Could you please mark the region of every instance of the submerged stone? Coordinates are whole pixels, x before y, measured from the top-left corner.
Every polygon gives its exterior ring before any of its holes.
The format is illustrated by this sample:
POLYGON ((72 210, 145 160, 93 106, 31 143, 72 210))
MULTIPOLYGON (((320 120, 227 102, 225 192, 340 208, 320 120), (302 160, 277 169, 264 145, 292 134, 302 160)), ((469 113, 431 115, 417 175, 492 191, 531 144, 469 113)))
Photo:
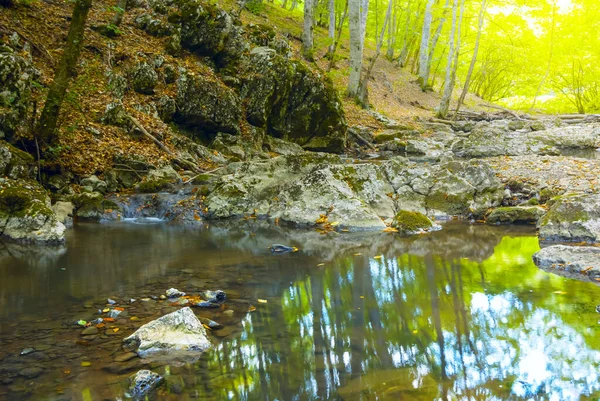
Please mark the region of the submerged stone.
POLYGON ((535 224, 546 212, 543 208, 535 206, 517 206, 515 207, 501 207, 493 210, 486 219, 486 222, 490 224, 513 224, 517 223, 524 224, 535 224))
POLYGON ((428 217, 418 212, 402 210, 396 214, 391 225, 401 233, 410 235, 423 233, 439 229, 439 226, 435 225, 428 217))
POLYGON ((144 397, 158 386, 163 380, 162 376, 154 372, 147 370, 140 370, 135 374, 130 377, 130 385, 126 394, 126 398, 141 399, 144 397))
POLYGON ((552 201, 552 205, 547 214, 538 222, 539 235, 542 240, 563 242, 567 242, 571 241, 576 242, 582 241, 594 243, 600 242, 600 195, 596 194, 592 195, 565 195, 552 201))
POLYGON ((541 269, 554 273, 592 281, 597 283, 596 279, 600 278, 600 248, 594 247, 571 246, 563 245, 555 245, 544 248, 533 255, 533 261, 541 269))

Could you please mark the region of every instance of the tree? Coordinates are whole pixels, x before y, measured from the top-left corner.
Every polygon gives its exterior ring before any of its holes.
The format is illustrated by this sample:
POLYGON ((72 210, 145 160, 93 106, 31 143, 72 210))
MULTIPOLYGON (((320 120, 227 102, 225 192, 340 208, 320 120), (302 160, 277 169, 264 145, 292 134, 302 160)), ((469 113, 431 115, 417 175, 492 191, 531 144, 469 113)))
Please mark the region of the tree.
POLYGON ((480 41, 481 35, 484 19, 485 11, 487 4, 487 0, 482 0, 479 14, 478 23, 478 28, 474 50, 470 65, 465 80, 462 92, 459 98, 457 104, 456 113, 457 115, 463 102, 468 92, 472 75, 477 59, 480 41))
POLYGON ((558 1, 554 0, 552 10, 551 28, 550 45, 550 50, 547 67, 545 74, 542 78, 537 88, 535 95, 534 95, 532 104, 528 111, 534 110, 536 103, 537 99, 539 95, 540 91, 549 75, 551 70, 554 50, 554 36, 556 25, 556 16, 557 2, 558 1))
POLYGON ((362 58, 363 52, 362 41, 364 37, 362 34, 361 23, 361 0, 348 0, 349 16, 350 49, 350 74, 348 83, 347 94, 350 97, 356 97, 358 93, 362 69, 362 58))
POLYGON ((92 4, 92 0, 76 0, 72 14, 72 18, 66 42, 66 46, 54 76, 54 80, 49 90, 43 111, 37 126, 37 130, 38 138, 47 144, 51 144, 55 138, 61 108, 69 83, 71 77, 75 72, 77 63, 83 43, 85 27, 89 11, 92 4))
POLYGON ((329 0, 328 3, 329 18, 328 35, 328 39, 330 40, 330 44, 328 49, 328 53, 331 54, 333 53, 335 38, 336 29, 335 6, 335 0, 329 0))
POLYGON ((313 61, 313 54, 314 40, 313 36, 314 22, 314 8, 313 0, 304 0, 304 20, 303 39, 302 52, 304 57, 308 60, 313 61))
POLYGON ((464 9, 465 0, 462 0, 460 6, 460 15, 457 19, 459 0, 454 0, 452 20, 452 33, 451 31, 448 59, 446 69, 446 76, 444 84, 443 94, 437 114, 438 118, 445 118, 448 112, 456 77, 460 47, 461 26, 464 9))
POLYGON ((360 103, 363 107, 368 108, 368 85, 371 75, 373 69, 376 61, 380 54, 384 39, 386 28, 390 21, 393 2, 393 0, 389 0, 385 18, 383 26, 378 40, 376 46, 376 54, 372 57, 366 72, 364 76, 361 80, 359 86, 358 99, 360 103))
POLYGON ((422 90, 426 89, 428 81, 429 63, 429 50, 430 34, 432 19, 432 9, 434 0, 427 0, 421 37, 421 41, 419 57, 419 83, 422 90))

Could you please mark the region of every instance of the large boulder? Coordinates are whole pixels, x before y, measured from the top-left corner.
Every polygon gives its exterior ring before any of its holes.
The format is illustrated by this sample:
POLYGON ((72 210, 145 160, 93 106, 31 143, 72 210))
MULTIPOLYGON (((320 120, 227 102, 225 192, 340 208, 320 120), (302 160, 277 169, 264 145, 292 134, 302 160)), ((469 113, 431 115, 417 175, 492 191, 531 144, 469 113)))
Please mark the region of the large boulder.
POLYGON ((123 340, 125 348, 135 350, 143 358, 155 356, 162 356, 169 357, 183 355, 187 353, 200 354, 213 346, 207 337, 205 329, 200 321, 189 307, 185 307, 176 311, 161 317, 142 326, 135 332, 131 335, 123 340))
POLYGON ((593 243, 600 242, 600 195, 596 194, 592 195, 565 195, 552 201, 552 205, 546 215, 540 220, 538 225, 540 238, 544 240, 551 241, 567 242, 571 241, 578 242, 583 241, 593 243))
POLYGON ((538 206, 517 206, 515 207, 501 207, 493 210, 487 217, 486 222, 490 224, 513 224, 517 223, 524 224, 535 224, 545 214, 545 210, 538 206))
POLYGON ((154 68, 150 63, 142 62, 137 64, 131 73, 132 86, 135 91, 141 94, 151 95, 154 94, 154 89, 158 83, 158 75, 154 68))
POLYGON ((405 210, 400 210, 395 216, 391 226, 398 230, 400 233, 410 235, 423 233, 436 230, 441 228, 440 226, 436 225, 426 216, 418 212, 407 211, 405 210))
POLYGON ((214 77, 206 75, 192 75, 188 73, 180 76, 177 82, 178 89, 177 94, 177 113, 174 118, 179 123, 197 128, 203 132, 222 132, 236 134, 240 132, 239 122, 242 116, 241 102, 236 93, 214 77))
POLYGON ((286 58, 277 54, 273 49, 261 47, 253 49, 246 63, 241 91, 241 95, 246 107, 247 119, 253 125, 266 128, 269 135, 296 143, 309 150, 340 152, 344 150, 346 139, 346 123, 341 102, 333 85, 321 74, 308 68, 303 62, 286 58))
POLYGON ((24 179, 15 180, 9 179, 0 179, 0 235, 19 242, 36 243, 59 243, 64 242, 65 225, 58 221, 50 205, 50 200, 46 192, 36 181, 24 179))
POLYGON ((214 5, 196 0, 185 0, 180 8, 181 20, 181 46, 202 55, 211 57, 219 67, 225 67, 240 59, 243 53, 247 50, 248 46, 244 39, 242 30, 237 20, 228 13, 214 5))
POLYGON ((541 269, 554 273, 592 281, 597 283, 596 279, 600 278, 600 248, 594 247, 586 247, 559 245, 555 245, 542 249, 533 256, 534 263, 541 269))
POLYGON ((29 154, 4 141, 0 141, 0 176, 12 179, 30 178, 32 179, 35 177, 37 169, 34 164, 34 158, 29 154))
POLYGON ((0 138, 5 137, 10 137, 23 125, 31 100, 31 88, 34 80, 38 73, 33 67, 30 60, 20 55, 15 54, 13 50, 6 46, 0 44, 0 138))

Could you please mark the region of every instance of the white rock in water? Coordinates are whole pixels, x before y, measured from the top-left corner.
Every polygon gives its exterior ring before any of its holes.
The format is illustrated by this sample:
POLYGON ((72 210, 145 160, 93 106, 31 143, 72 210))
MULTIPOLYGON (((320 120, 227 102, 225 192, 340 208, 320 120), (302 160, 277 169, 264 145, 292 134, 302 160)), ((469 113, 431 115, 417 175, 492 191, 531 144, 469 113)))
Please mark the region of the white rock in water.
POLYGON ((174 298, 181 297, 186 295, 185 293, 178 290, 174 288, 171 288, 166 291, 166 296, 169 298, 174 298))
POLYGON ((164 379, 158 374, 154 372, 147 370, 140 370, 135 374, 130 377, 130 385, 125 397, 139 399, 147 395, 151 391, 155 389, 164 379))
POLYGON ((207 337, 205 329, 200 321, 189 307, 186 307, 174 312, 161 317, 142 326, 134 333, 123 340, 126 348, 134 349, 137 348, 137 353, 143 358, 156 354, 165 353, 171 353, 179 351, 190 352, 202 352, 212 347, 211 343, 207 337))

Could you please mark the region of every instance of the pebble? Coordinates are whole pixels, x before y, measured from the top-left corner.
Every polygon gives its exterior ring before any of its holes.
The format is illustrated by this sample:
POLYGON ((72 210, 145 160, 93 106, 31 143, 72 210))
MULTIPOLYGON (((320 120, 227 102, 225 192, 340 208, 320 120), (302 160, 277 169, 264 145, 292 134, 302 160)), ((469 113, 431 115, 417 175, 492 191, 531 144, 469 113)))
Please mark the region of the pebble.
POLYGON ((115 300, 109 298, 107 301, 108 304, 113 305, 117 303, 115 300))
POLYGON ((132 352, 126 352, 128 353, 121 354, 115 357, 115 362, 125 362, 137 357, 138 356, 136 353, 132 352))
POLYGON ((86 328, 81 332, 82 337, 83 336, 94 335, 98 334, 99 331, 97 327, 93 326, 91 326, 86 328))
POLYGON ((19 371, 19 375, 20 375, 28 379, 32 379, 38 377, 43 371, 43 369, 39 367, 32 367, 30 368, 26 368, 19 371))
POLYGON ((36 351, 34 348, 24 348, 20 353, 22 356, 30 354, 36 351))

